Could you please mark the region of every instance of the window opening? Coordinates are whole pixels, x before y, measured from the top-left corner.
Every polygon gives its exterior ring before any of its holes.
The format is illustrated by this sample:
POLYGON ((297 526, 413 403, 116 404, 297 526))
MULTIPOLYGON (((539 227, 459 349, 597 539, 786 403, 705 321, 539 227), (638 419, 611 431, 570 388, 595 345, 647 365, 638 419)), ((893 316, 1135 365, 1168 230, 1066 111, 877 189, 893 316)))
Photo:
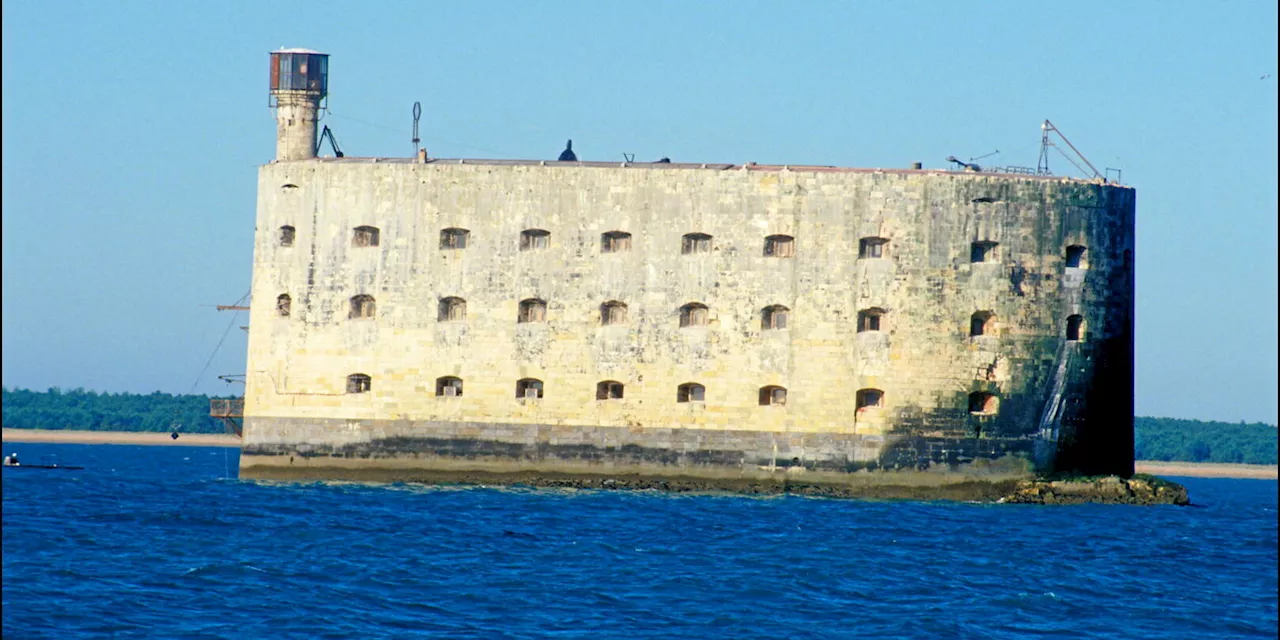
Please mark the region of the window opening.
POLYGON ((992 415, 998 412, 999 401, 998 397, 991 393, 985 392, 974 392, 969 395, 969 413, 979 415, 992 415))
POLYGON ((543 382, 539 380, 530 378, 517 380, 516 387, 516 397, 519 399, 539 399, 543 397, 543 382))
POLYGON ((369 392, 371 389, 371 377, 365 374, 358 373, 347 376, 346 393, 353 394, 369 392))
POLYGON ((441 322, 460 322, 466 320, 466 300, 456 297, 448 297, 440 300, 438 319, 441 322))
POLYGON ((994 314, 988 311, 980 311, 972 314, 970 325, 970 336, 980 336, 987 335, 991 330, 993 322, 994 314))
POLYGON ((463 394, 463 382, 460 378, 449 376, 437 378, 436 385, 436 397, 461 397, 463 394))
POLYGON ((615 325, 625 323, 627 318, 627 305, 618 301, 611 301, 604 303, 601 307, 601 325, 615 325))
POLYGON ((519 249, 523 251, 547 249, 549 246, 549 240, 550 232, 539 229, 529 229, 521 232, 520 243, 519 249))
POLYGON ((1084 268, 1087 264, 1085 261, 1086 247, 1079 245, 1071 245, 1066 248, 1066 267, 1071 268, 1084 268))
POLYGON ((616 381, 601 381, 597 386, 596 400, 623 399, 624 384, 616 381))
POLYGON ((761 406, 782 405, 786 405, 787 391, 785 388, 777 386, 764 386, 759 391, 759 403, 761 406))
POLYGON ((682 254, 706 253, 711 251, 712 239, 711 235, 700 233, 692 233, 683 235, 682 242, 682 254))
POLYGON ((349 318, 353 319, 374 318, 376 311, 376 303, 373 296, 365 294, 361 294, 350 298, 350 307, 349 318))
POLYGON ((379 245, 379 240, 380 232, 378 228, 370 226, 359 226, 354 229, 353 242, 353 246, 358 247, 373 247, 379 245))
POLYGON ((784 330, 788 328, 789 314, 789 308, 779 305, 773 305, 763 309, 761 327, 763 331, 776 330, 784 330))
POLYGON ((1078 341, 1082 339, 1084 324, 1084 318, 1080 315, 1071 315, 1067 317, 1066 334, 1067 341, 1078 341))
POLYGON ((614 253, 627 251, 631 251, 631 242, 632 234, 622 231, 610 231, 601 235, 601 253, 614 253))
POLYGON ((996 248, 999 243, 988 241, 981 241, 971 243, 971 250, 970 259, 972 263, 991 262, 996 261, 996 248))
POLYGON ((695 383, 686 383, 678 386, 677 403, 699 402, 705 402, 705 386, 695 383))
POLYGON ((469 235, 469 230, 458 228, 446 228, 441 231, 440 236, 440 249, 445 250, 457 250, 466 249, 469 235))
POLYGON ((680 308, 680 327, 689 327, 706 326, 708 323, 709 310, 706 306, 699 303, 690 303, 680 308))
POLYGON ((879 408, 883 406, 883 391, 878 389, 869 388, 856 391, 856 408, 860 410, 875 408, 879 408))
POLYGON ((518 318, 518 323, 540 323, 545 322, 546 314, 546 303, 540 299, 530 298, 520 302, 518 318))
POLYGON ((280 294, 277 299, 277 305, 276 309, 279 317, 289 317, 291 314, 291 298, 289 294, 280 294))
POLYGON ((859 240, 859 259, 875 259, 884 257, 885 253, 885 249, 888 242, 887 238, 875 237, 866 237, 859 240))
POLYGON ((279 228, 279 244, 283 247, 292 247, 295 241, 296 231, 293 226, 285 225, 279 228))
POLYGON ((794 257, 794 237, 783 235, 773 235, 766 237, 765 242, 764 255, 768 257, 787 258, 794 257))
POLYGON ((881 331, 881 320, 885 312, 882 308, 872 308, 863 310, 858 313, 857 332, 876 332, 881 331))

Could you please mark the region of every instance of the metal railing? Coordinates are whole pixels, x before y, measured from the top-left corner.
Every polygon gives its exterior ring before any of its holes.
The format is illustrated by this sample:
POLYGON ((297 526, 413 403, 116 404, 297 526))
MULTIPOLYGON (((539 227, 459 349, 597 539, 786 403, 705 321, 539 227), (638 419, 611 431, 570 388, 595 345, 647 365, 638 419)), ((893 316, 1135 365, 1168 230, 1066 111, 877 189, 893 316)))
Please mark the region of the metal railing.
POLYGON ((218 418, 243 417, 244 401, 243 397, 236 399, 210 399, 210 416, 218 418))

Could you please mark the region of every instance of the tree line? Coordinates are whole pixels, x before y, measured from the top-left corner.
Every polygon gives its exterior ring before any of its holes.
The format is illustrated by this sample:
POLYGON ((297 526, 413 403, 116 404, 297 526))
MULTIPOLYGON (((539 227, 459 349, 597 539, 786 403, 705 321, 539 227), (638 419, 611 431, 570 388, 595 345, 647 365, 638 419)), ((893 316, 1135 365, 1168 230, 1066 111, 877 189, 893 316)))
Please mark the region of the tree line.
MULTIPOLYGON (((163 432, 176 428, 185 433, 223 433, 225 429, 221 422, 209 416, 209 395, 102 393, 82 389, 64 390, 53 388, 45 392, 4 388, 0 400, 4 428, 95 430, 100 431, 140 431, 163 432)), ((1263 464, 1277 465, 1277 430, 1275 426, 1261 423, 1231 423, 1137 416, 1135 420, 1135 458, 1141 460, 1263 464)))

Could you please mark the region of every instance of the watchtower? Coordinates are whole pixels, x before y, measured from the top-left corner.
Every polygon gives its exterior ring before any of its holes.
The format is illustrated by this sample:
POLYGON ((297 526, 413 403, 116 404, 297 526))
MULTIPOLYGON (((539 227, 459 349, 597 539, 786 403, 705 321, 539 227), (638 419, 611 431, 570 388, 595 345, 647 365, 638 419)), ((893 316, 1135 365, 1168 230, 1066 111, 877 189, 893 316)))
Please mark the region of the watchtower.
POLYGON ((270 53, 270 106, 276 110, 277 128, 277 161, 310 159, 316 157, 318 116, 322 103, 327 95, 327 70, 328 54, 306 49, 295 48, 283 49, 270 53))

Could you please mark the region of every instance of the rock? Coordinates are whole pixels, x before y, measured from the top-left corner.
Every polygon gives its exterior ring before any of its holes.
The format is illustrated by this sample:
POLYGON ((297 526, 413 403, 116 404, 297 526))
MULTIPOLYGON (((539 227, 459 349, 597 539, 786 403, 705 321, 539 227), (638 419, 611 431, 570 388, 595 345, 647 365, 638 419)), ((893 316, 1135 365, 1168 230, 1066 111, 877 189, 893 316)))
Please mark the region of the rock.
POLYGON ((1164 504, 1186 505, 1190 503, 1185 487, 1173 482, 1150 476, 1138 476, 1128 479, 1111 476, 1099 478, 1074 478, 1055 480, 1039 479, 1020 483, 1011 494, 999 499, 1000 503, 1025 504, 1079 504, 1088 503, 1150 505, 1164 504))

